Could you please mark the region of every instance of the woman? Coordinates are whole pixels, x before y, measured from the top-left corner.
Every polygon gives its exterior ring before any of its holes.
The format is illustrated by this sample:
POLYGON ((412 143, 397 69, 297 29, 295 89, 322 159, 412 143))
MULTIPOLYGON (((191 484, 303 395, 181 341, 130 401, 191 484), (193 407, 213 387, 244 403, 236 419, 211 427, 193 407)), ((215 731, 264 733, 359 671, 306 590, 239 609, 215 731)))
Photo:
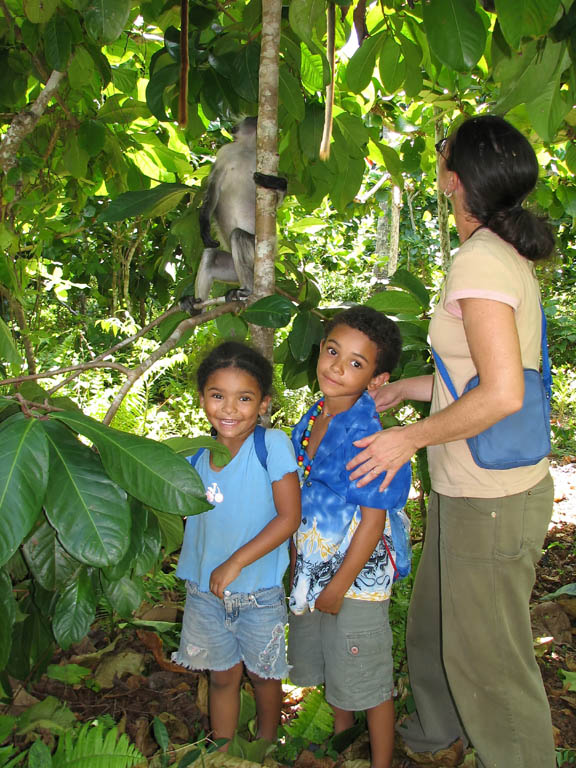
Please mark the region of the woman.
POLYGON ((410 678, 417 710, 399 731, 412 752, 436 752, 459 740, 473 743, 481 768, 555 768, 555 759, 550 712, 542 680, 534 656, 528 603, 552 510, 553 488, 546 458, 535 465, 506 470, 484 470, 475 464, 465 441, 521 407, 524 393, 523 367, 538 368, 541 343, 539 292, 532 262, 550 256, 555 242, 546 224, 521 206, 537 181, 538 167, 534 152, 524 136, 499 116, 485 116, 467 120, 447 139, 436 145, 440 154, 439 187, 451 200, 461 245, 449 272, 430 326, 431 343, 444 362, 459 393, 477 372, 481 383, 455 402, 440 375, 405 379, 383 386, 374 397, 380 412, 406 399, 432 400, 430 416, 415 423, 378 433, 356 443, 364 449, 348 466, 361 485, 385 470, 384 488, 399 468, 420 448, 427 445, 432 486, 426 540, 416 579, 408 618, 407 645, 410 678))

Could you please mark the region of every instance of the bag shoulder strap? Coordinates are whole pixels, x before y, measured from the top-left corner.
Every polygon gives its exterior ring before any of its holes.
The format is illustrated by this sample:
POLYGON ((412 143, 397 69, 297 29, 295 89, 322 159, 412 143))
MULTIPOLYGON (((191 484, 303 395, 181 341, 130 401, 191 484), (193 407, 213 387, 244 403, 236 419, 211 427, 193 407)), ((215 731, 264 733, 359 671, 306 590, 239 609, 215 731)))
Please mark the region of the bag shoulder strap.
MULTIPOLYGON (((254 440, 255 450, 259 461, 263 468, 267 471, 267 461, 268 453, 265 441, 265 437, 266 429, 257 424, 254 431, 254 440)), ((200 448, 197 452, 187 458, 187 460, 194 468, 196 465, 205 448, 200 448)))
MULTIPOLYGON (((552 391, 552 379, 549 355, 547 341, 547 319, 542 305, 540 302, 541 316, 541 343, 542 365, 542 377, 547 399, 550 400, 552 391)), ((432 352, 437 369, 445 383, 454 400, 458 400, 458 395, 447 369, 439 354, 432 347, 432 352)))

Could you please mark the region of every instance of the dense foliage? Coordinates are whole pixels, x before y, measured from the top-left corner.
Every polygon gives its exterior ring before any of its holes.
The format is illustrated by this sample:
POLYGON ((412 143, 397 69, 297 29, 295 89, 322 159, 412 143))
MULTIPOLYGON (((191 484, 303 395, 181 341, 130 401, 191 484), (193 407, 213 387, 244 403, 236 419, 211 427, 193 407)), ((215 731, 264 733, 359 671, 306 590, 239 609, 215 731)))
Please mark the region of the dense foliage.
MULTIPOLYGON (((435 191, 435 143, 456 119, 493 110, 504 114, 529 136, 537 151, 544 173, 532 201, 557 224, 560 257, 543 277, 560 385, 573 393, 575 321, 569 291, 573 285, 576 149, 576 2, 572 0, 458 0, 391 0, 355 5, 337 4, 334 129, 329 161, 318 159, 326 86, 331 76, 325 49, 326 0, 293 0, 284 4, 279 59, 279 169, 289 182, 289 196, 279 212, 277 293, 245 307, 229 307, 192 319, 171 305, 191 288, 201 250, 197 214, 210 161, 238 116, 257 113, 261 2, 189 0, 189 39, 181 40, 181 3, 168 0, 0 0, 0 385, 0 601, 5 619, 0 626, 0 664, 19 679, 42 670, 54 641, 65 647, 86 633, 100 601, 125 616, 142 600, 142 576, 179 543, 183 516, 206 508, 198 478, 180 455, 191 451, 188 441, 162 445, 151 440, 186 433, 197 419, 191 370, 199 354, 219 336, 246 336, 249 322, 278 329, 275 356, 278 367, 278 423, 294 419, 295 390, 314 383, 314 364, 324 318, 344 301, 365 301, 398 318, 406 346, 398 376, 427 370, 426 328, 432 297, 449 256, 449 242, 439 247, 447 223, 435 191), (189 53, 186 126, 177 125, 183 44, 189 53), (400 211, 399 249, 389 247, 393 207, 400 211)), ((572 440, 573 400, 558 417, 555 429, 565 442, 572 440)))

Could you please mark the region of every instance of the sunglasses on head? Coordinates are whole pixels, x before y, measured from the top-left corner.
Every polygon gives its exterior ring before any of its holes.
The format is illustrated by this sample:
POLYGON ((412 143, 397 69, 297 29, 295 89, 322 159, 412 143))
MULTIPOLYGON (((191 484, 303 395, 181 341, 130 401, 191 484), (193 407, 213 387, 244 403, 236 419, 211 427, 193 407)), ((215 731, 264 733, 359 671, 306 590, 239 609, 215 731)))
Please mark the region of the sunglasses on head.
POLYGON ((438 154, 439 154, 445 159, 447 159, 445 152, 448 142, 448 137, 444 137, 439 141, 435 144, 435 148, 438 154))

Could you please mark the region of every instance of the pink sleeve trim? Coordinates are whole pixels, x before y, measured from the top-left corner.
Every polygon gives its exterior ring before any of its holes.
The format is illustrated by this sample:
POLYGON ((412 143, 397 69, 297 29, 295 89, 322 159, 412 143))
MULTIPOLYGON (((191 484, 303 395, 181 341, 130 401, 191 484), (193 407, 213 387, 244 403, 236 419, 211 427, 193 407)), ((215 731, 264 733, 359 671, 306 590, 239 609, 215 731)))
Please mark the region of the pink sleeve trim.
POLYGON ((464 290, 454 291, 445 297, 444 304, 446 311, 452 315, 461 318, 462 315, 458 299, 473 298, 486 299, 500 302, 509 305, 515 310, 519 307, 519 299, 514 296, 496 291, 477 289, 462 289, 464 290))

